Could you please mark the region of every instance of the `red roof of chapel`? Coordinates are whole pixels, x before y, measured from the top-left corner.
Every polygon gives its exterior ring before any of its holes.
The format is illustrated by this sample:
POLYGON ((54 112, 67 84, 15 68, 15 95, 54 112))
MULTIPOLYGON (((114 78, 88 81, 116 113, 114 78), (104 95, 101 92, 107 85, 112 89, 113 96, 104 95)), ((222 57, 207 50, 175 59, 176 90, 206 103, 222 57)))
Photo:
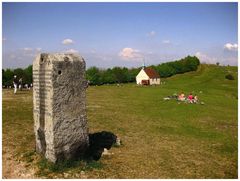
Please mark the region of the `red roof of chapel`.
POLYGON ((149 67, 148 68, 144 68, 145 73, 150 77, 148 78, 160 78, 160 76, 157 71, 156 71, 153 69, 149 67))

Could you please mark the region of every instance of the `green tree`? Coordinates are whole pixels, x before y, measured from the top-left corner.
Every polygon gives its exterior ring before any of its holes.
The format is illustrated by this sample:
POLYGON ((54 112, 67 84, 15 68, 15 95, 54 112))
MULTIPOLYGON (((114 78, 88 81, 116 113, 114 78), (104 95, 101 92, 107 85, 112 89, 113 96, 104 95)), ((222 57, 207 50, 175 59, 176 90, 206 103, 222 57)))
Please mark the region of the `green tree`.
POLYGON ((91 68, 87 69, 86 74, 87 81, 88 80, 90 81, 90 85, 99 85, 101 84, 100 79, 100 72, 98 68, 94 66, 95 67, 89 67, 91 68))
POLYGON ((2 69, 2 85, 5 85, 6 79, 5 75, 5 71, 6 70, 2 69))
POLYGON ((136 77, 139 72, 140 72, 141 68, 132 68, 130 69, 129 70, 129 82, 135 82, 136 81, 136 77))
POLYGON ((114 78, 115 78, 117 83, 122 83, 127 82, 127 78, 126 71, 120 67, 114 67, 112 70, 114 78))
POLYGON ((24 82, 28 84, 31 84, 33 82, 32 77, 32 65, 30 65, 22 71, 24 71, 24 82))
POLYGON ((107 70, 103 70, 101 73, 101 81, 103 84, 107 84, 107 83, 111 84, 116 82, 116 79, 114 79, 113 73, 111 69, 109 67, 107 70))
POLYGON ((6 69, 4 72, 4 74, 3 85, 8 86, 12 85, 13 78, 14 74, 12 70, 10 69, 6 69))
POLYGON ((24 76, 24 72, 22 68, 17 68, 13 70, 14 75, 17 75, 17 77, 23 77, 24 76))

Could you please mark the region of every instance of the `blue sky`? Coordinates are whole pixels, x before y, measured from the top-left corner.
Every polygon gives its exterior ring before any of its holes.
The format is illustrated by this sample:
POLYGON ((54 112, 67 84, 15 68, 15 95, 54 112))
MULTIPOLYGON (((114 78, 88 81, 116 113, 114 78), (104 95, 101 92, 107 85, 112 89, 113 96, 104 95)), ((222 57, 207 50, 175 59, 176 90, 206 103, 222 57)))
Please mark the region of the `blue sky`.
POLYGON ((220 62, 222 64, 237 65, 238 57, 238 31, 237 20, 238 16, 237 3, 208 3, 204 2, 200 3, 165 3, 161 2, 155 3, 67 3, 9 3, 3 3, 2 10, 3 16, 2 25, 3 33, 2 37, 3 49, 3 68, 8 68, 25 67, 31 64, 37 54, 43 52, 67 52, 78 53, 82 55, 86 61, 87 67, 94 66, 105 68, 116 66, 137 67, 141 66, 144 58, 147 65, 157 64, 182 58, 188 55, 194 55, 199 57, 201 62, 212 63, 220 62))

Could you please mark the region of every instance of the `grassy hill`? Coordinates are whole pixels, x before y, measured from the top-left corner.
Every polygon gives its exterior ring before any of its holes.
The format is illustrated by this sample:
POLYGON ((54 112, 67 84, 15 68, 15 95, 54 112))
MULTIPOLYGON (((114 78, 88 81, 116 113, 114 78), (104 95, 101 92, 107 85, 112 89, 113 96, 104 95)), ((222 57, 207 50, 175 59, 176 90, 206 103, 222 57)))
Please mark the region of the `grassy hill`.
POLYGON ((7 178, 15 176, 9 169, 15 170, 19 167, 22 173, 18 177, 26 177, 28 172, 35 173, 36 177, 57 178, 237 178, 238 146, 237 138, 238 118, 237 67, 225 67, 210 65, 201 65, 197 71, 178 75, 162 80, 165 84, 149 87, 140 87, 134 84, 94 86, 89 87, 87 91, 87 108, 89 131, 93 132, 105 130, 113 132, 119 136, 122 141, 123 145, 119 147, 114 147, 109 151, 113 154, 109 156, 103 156, 98 162, 86 163, 80 161, 54 166, 48 163, 34 152, 34 141, 32 110, 32 92, 24 91, 13 96, 13 91, 3 90, 3 175, 7 178), (163 101, 164 97, 180 92, 197 94, 200 100, 204 105, 179 103, 175 100, 163 101), (234 74, 235 80, 226 80, 225 75, 229 73, 234 74))

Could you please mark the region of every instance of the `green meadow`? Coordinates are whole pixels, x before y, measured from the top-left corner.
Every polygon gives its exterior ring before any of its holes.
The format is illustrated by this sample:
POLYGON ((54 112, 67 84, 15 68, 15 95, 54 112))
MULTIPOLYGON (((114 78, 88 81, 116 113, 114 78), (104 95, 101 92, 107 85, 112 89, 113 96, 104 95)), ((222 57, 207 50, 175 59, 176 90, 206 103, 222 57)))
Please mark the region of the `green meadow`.
POLYGON ((91 133, 105 130, 113 132, 121 139, 122 145, 118 147, 113 147, 110 151, 111 155, 104 155, 99 161, 87 163, 83 161, 77 160, 54 165, 48 162, 35 152, 35 140, 33 128, 32 97, 32 91, 22 91, 14 95, 12 90, 3 90, 2 95, 2 144, 3 178, 10 178, 126 178, 238 178, 238 80, 237 67, 208 65, 200 65, 197 71, 174 76, 163 80, 164 84, 157 86, 138 86, 134 83, 117 85, 90 86, 87 90, 87 111, 89 131, 91 133), (199 100, 204 104, 188 104, 174 100, 163 100, 163 98, 180 92, 197 94, 199 100), (224 76, 231 73, 236 80, 227 80, 224 76))

